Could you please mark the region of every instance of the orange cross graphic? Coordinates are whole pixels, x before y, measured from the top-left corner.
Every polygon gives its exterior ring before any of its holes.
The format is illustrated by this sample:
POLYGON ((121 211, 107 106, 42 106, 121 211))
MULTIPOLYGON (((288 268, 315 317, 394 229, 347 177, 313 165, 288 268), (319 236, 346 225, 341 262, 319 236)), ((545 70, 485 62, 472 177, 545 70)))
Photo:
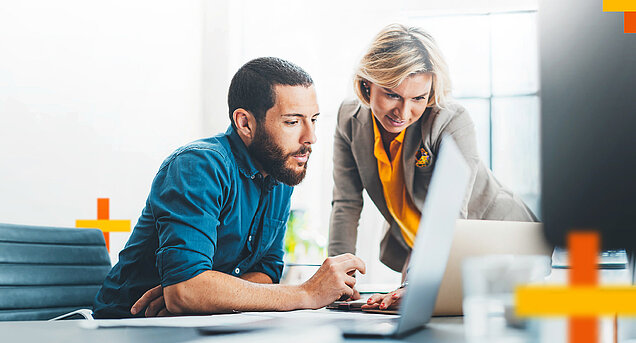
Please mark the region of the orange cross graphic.
POLYGON ((110 252, 109 237, 109 232, 131 232, 131 224, 130 220, 113 220, 109 219, 109 198, 97 198, 97 220, 76 220, 76 228, 98 228, 103 232, 107 248, 110 252))
POLYGON ((636 315, 636 287, 630 286, 599 286, 597 266, 600 243, 598 233, 593 231, 570 232, 568 236, 568 248, 570 257, 569 286, 522 286, 517 288, 515 298, 517 315, 521 317, 556 316, 569 316, 569 343, 593 343, 598 341, 598 316, 636 315))

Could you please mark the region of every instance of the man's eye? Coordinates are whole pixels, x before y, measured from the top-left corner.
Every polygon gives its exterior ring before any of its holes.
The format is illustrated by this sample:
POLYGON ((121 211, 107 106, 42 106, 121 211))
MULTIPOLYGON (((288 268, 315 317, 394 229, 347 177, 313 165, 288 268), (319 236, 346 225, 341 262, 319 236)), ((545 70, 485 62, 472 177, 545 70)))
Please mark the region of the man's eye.
POLYGON ((286 121, 285 123, 288 125, 294 125, 298 123, 298 121, 286 121))

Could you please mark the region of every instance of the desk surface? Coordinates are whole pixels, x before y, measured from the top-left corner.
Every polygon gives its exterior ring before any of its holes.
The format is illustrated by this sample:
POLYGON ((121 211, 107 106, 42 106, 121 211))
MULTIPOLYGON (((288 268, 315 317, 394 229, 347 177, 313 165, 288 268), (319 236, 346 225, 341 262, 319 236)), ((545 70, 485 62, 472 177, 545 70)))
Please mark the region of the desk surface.
MULTIPOLYGON (((214 342, 214 337, 223 337, 221 336, 201 336, 195 328, 121 328, 87 329, 80 327, 79 320, 67 320, 54 322, 40 321, 18 322, 0 322, 0 331, 3 342, 43 342, 47 343, 62 342, 89 342, 96 343, 107 342, 136 343, 151 342, 155 343, 172 342, 185 342, 199 338, 205 337, 214 342)), ((375 339, 349 339, 345 341, 361 341, 370 342, 374 341, 389 342, 393 341, 408 342, 419 342, 423 343, 432 342, 440 343, 461 342, 465 341, 461 317, 450 317, 446 318, 435 318, 423 329, 399 340, 375 339)))
MULTIPOLYGON (((176 327, 172 328, 158 327, 127 327, 92 329, 87 329, 80 326, 81 319, 54 322, 40 321, 16 322, 0 322, 0 342, 18 342, 57 343, 90 342, 99 343, 106 342, 139 343, 150 342, 154 343, 185 342, 196 340, 202 338, 214 342, 216 338, 227 341, 228 335, 216 336, 208 336, 200 335, 196 328, 190 328, 176 327)), ((399 340, 375 339, 346 339, 347 342, 359 341, 372 342, 409 342, 434 343, 466 342, 462 317, 436 317, 425 328, 399 340)), ((541 341, 558 342, 566 342, 566 321, 562 320, 551 323, 547 323, 540 332, 541 338, 547 332, 549 339, 541 341)), ((631 279, 631 273, 627 270, 620 271, 612 270, 601 270, 601 283, 611 283, 631 279)), ((613 320, 602 320, 600 329, 604 342, 612 342, 614 333, 613 320)), ((636 320, 623 320, 619 327, 625 327, 624 333, 619 332, 619 336, 630 337, 636 337, 636 320)), ((555 270, 551 276, 550 283, 563 283, 567 276, 565 270, 555 270)), ((514 342, 524 341, 517 338, 514 342)), ((319 343, 329 343, 323 340, 319 343)), ((279 342, 290 341, 283 339, 279 342)))

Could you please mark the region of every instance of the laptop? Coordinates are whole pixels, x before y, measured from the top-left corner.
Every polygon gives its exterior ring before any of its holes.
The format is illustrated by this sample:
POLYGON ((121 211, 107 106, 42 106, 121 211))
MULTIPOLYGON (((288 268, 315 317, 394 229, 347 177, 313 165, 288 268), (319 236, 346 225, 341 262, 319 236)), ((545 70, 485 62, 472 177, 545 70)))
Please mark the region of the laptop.
MULTIPOLYGON (((597 269, 627 269, 629 266, 629 255, 625 249, 613 249, 611 250, 603 250, 599 252, 597 263, 597 269)), ((552 256, 552 268, 557 269, 569 269, 570 267, 567 249, 563 247, 555 247, 552 256)))
MULTIPOLYGON (((469 257, 493 254, 528 255, 537 255, 550 256, 552 248, 546 240, 543 231, 543 224, 535 222, 527 222, 456 219, 449 257, 439 290, 433 314, 435 316, 455 316, 462 315, 462 303, 463 299, 462 284, 462 262, 469 257)), ((398 310, 362 310, 361 307, 364 301, 355 301, 349 302, 342 301, 331 304, 328 308, 346 311, 362 311, 375 313, 398 314, 398 310)))
POLYGON ((343 332, 344 336, 402 336, 424 326, 432 316, 438 292, 446 267, 451 246, 456 219, 460 211, 469 181, 470 169, 451 136, 446 136, 442 141, 426 199, 421 210, 421 219, 410 259, 407 278, 409 283, 398 311, 399 316, 391 316, 384 320, 362 318, 347 320, 339 320, 335 323, 343 332))
POLYGON ((527 222, 457 219, 455 225, 455 229, 449 257, 440 288, 434 311, 435 316, 462 315, 462 303, 463 299, 462 286, 462 262, 469 257, 493 254, 528 255, 538 255, 551 256, 552 248, 546 240, 543 230, 543 224, 536 222, 527 222))

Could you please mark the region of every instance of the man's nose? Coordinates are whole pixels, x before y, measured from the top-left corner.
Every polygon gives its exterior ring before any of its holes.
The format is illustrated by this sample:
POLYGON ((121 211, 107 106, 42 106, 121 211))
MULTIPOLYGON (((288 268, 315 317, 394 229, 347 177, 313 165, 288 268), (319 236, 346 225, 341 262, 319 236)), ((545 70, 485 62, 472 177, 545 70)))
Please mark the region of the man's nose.
POLYGON ((308 145, 314 144, 317 140, 317 138, 315 132, 315 127, 312 123, 312 125, 305 126, 305 129, 303 130, 303 134, 301 138, 301 143, 304 144, 310 144, 308 145))

